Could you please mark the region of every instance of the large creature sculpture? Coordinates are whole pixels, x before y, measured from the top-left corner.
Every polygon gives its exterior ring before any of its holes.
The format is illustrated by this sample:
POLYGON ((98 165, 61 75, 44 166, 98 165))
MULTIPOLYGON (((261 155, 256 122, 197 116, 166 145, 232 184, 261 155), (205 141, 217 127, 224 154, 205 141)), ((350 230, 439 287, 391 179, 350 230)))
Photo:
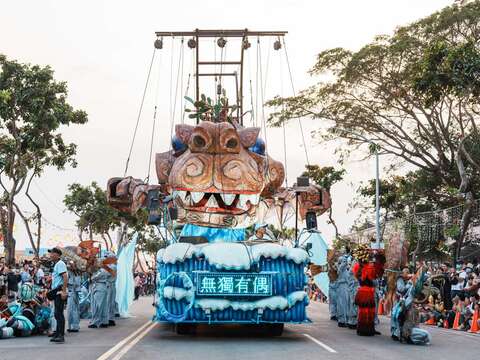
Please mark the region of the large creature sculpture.
MULTIPOLYGON (((173 195, 173 202, 178 211, 178 222, 189 225, 183 232, 192 234, 191 226, 195 226, 195 233, 202 233, 201 227, 209 228, 209 240, 214 242, 217 233, 225 238, 225 231, 215 231, 210 229, 234 229, 228 235, 238 240, 243 240, 236 230, 242 231, 256 221, 256 215, 262 199, 273 199, 277 193, 280 198, 294 198, 295 190, 281 188, 285 175, 283 164, 272 159, 266 152, 264 141, 259 136, 260 129, 255 127, 245 128, 229 122, 215 122, 204 121, 196 126, 177 124, 172 142, 171 150, 156 155, 156 169, 159 185, 149 185, 131 177, 110 179, 108 183, 108 201, 114 207, 122 211, 133 213, 146 205, 148 190, 157 189, 165 196, 169 194, 173 195)), ((330 208, 330 197, 327 191, 311 185, 298 196, 300 217, 305 218, 307 211, 315 211, 318 215, 330 208)))

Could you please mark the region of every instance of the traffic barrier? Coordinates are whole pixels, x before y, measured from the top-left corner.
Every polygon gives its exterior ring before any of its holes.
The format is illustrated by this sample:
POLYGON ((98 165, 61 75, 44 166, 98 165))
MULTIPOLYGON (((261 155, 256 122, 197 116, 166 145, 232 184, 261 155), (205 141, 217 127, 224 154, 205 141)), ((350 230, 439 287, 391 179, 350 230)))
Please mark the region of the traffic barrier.
POLYGON ((385 300, 381 299, 380 298, 378 306, 378 310, 377 314, 380 315, 385 315, 384 306, 384 301, 385 300))
POLYGON ((480 331, 478 324, 479 316, 479 314, 480 310, 476 310, 472 319, 472 323, 471 327, 469 331, 471 333, 476 333, 480 331))
POLYGON ((459 330, 460 322, 460 312, 457 311, 455 316, 453 325, 452 329, 457 330, 459 330))

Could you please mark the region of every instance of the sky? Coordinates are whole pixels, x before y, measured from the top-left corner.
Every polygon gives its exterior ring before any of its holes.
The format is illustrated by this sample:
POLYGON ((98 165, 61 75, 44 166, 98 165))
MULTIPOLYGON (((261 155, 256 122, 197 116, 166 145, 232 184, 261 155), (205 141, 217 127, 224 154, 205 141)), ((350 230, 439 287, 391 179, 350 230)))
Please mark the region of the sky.
MULTIPOLYGON (((62 129, 65 138, 78 145, 78 167, 59 172, 51 168, 33 183, 32 194, 40 204, 45 219, 44 246, 70 243, 76 239, 74 215, 66 211, 62 202, 68 185, 75 182, 86 184, 95 181, 103 187, 110 177, 122 176, 152 54, 156 31, 188 31, 196 29, 221 29, 288 30, 286 41, 295 90, 299 90, 315 82, 307 73, 319 52, 336 46, 357 50, 380 34, 391 34, 396 27, 407 24, 451 4, 453 0, 345 0, 327 1, 323 0, 191 1, 126 1, 116 0, 54 1, 3 1, 0 11, 0 53, 22 62, 51 66, 55 72, 55 79, 68 82, 69 101, 75 108, 86 110, 90 121, 85 125, 62 129)), ((181 122, 181 89, 185 92, 191 67, 191 51, 185 48, 183 81, 175 81, 180 59, 180 38, 173 42, 164 38, 164 49, 156 54, 150 82, 130 163, 129 174, 144 179, 148 171, 150 138, 152 131, 153 108, 158 105, 156 129, 153 145, 154 153, 169 150, 172 113, 175 108, 175 123, 181 122), (180 100, 176 103, 172 100, 175 89, 180 100)), ((354 160, 346 163, 347 174, 343 182, 334 186, 332 192, 334 215, 341 232, 347 233, 359 212, 348 208, 359 185, 374 176, 374 159, 361 162, 354 160)), ((260 44, 265 100, 279 94, 292 95, 284 53, 271 50, 271 39, 260 44)), ((317 142, 309 133, 323 125, 318 121, 302 120, 310 164, 341 167, 333 151, 338 144, 317 142)), ((287 173, 290 185, 300 175, 306 162, 298 122, 287 125, 287 173)), ((268 153, 277 160, 285 160, 282 129, 266 129, 268 153)), ((256 84, 256 48, 254 43, 247 56, 247 80, 256 84)), ((20 223, 16 227, 17 248, 28 246, 28 240, 20 223)), ((323 215, 319 220, 319 228, 329 240, 334 233, 323 215)), ((19 202, 28 210, 28 202, 21 198, 19 202)), ((262 112, 258 111, 257 119, 261 122, 262 112)), ((151 178, 156 179, 152 165, 151 178)))

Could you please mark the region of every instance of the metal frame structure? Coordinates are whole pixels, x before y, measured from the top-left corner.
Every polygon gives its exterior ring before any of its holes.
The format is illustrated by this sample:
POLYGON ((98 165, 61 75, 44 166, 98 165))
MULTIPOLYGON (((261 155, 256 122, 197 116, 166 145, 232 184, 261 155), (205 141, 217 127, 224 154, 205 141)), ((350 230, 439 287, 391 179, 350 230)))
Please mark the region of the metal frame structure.
POLYGON ((282 37, 286 35, 288 31, 251 31, 247 29, 233 30, 203 30, 197 29, 193 31, 175 31, 171 32, 165 31, 159 31, 155 33, 157 37, 190 37, 195 40, 195 73, 196 85, 195 98, 198 103, 200 96, 200 77, 212 77, 235 76, 237 101, 237 119, 243 126, 243 97, 244 67, 244 52, 246 49, 244 45, 249 37, 282 37), (216 61, 204 60, 200 61, 200 44, 199 42, 200 38, 228 38, 238 38, 242 40, 241 43, 240 59, 237 61, 216 61), (200 67, 206 65, 220 65, 220 72, 206 73, 200 73, 200 67), (237 72, 222 72, 224 65, 240 65, 240 79, 239 81, 237 72))

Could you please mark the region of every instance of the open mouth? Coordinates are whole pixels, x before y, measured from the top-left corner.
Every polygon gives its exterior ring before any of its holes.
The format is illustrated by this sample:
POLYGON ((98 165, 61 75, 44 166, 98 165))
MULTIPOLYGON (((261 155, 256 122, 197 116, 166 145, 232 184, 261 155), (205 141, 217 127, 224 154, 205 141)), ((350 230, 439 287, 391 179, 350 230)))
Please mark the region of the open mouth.
POLYGON ((258 205, 260 197, 260 194, 246 194, 224 193, 199 192, 191 191, 175 190, 173 193, 175 200, 181 202, 182 207, 188 210, 213 213, 223 213, 240 214, 249 211, 254 206, 258 205))

